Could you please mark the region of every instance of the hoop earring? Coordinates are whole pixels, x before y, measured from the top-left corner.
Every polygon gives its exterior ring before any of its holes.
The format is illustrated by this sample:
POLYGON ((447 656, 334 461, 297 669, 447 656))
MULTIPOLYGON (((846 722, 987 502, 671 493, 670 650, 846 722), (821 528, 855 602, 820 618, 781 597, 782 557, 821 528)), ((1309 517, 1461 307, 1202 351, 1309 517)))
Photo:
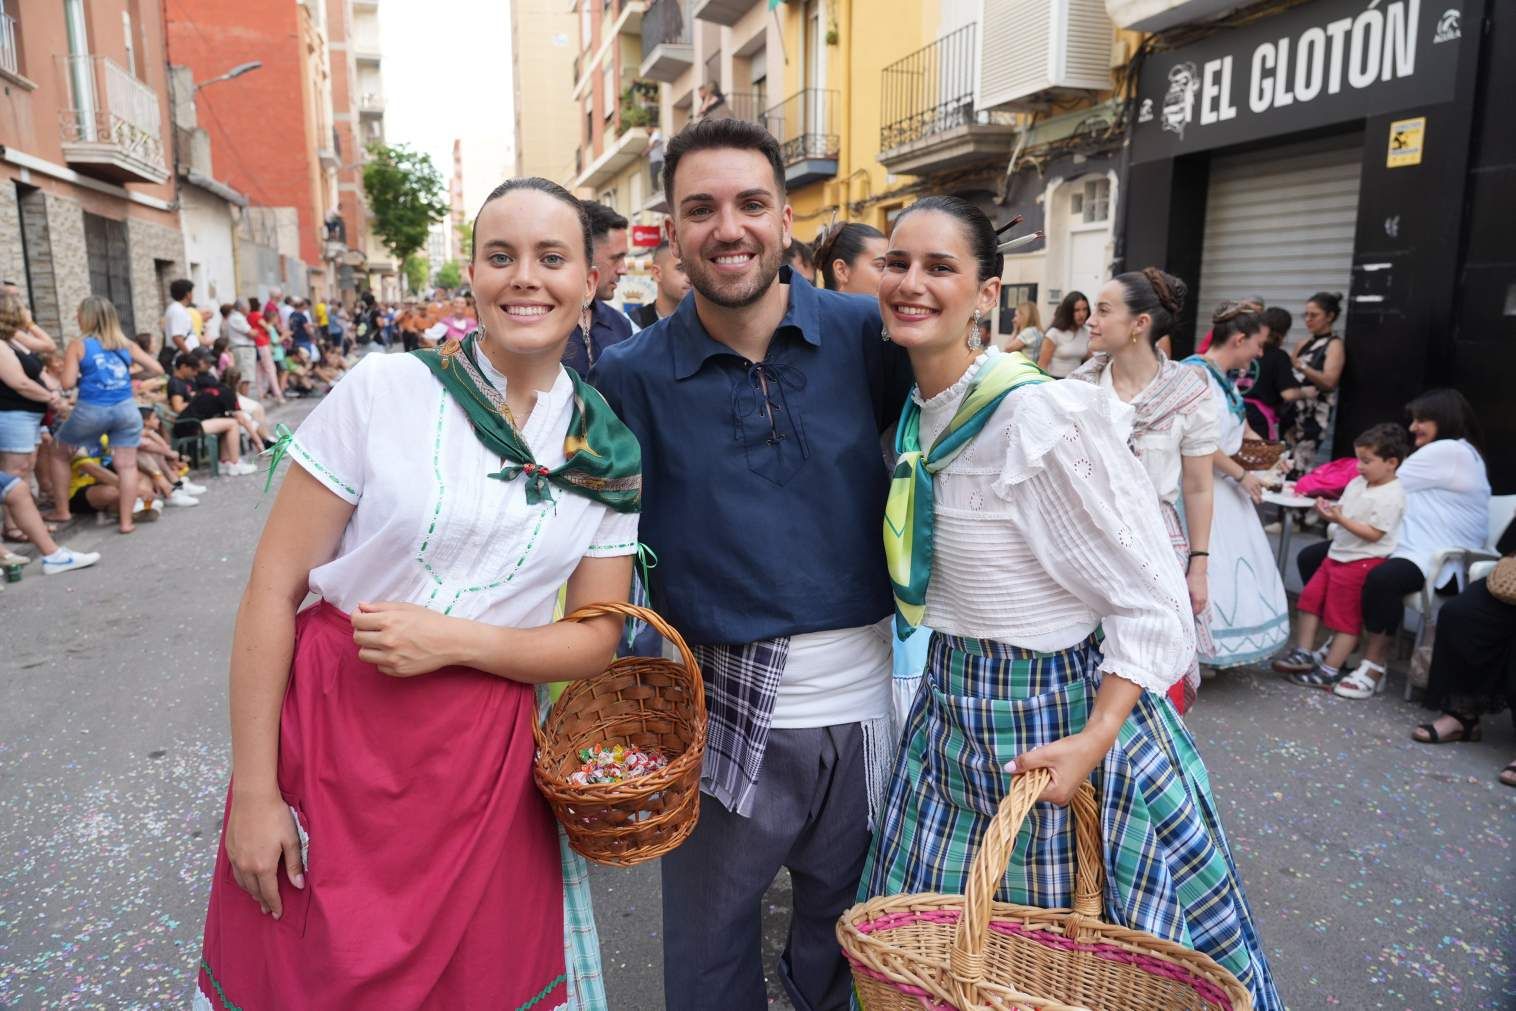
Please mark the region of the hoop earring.
POLYGON ((973 314, 970 332, 966 341, 967 348, 975 353, 983 350, 984 344, 981 333, 982 317, 981 310, 976 307, 973 314))

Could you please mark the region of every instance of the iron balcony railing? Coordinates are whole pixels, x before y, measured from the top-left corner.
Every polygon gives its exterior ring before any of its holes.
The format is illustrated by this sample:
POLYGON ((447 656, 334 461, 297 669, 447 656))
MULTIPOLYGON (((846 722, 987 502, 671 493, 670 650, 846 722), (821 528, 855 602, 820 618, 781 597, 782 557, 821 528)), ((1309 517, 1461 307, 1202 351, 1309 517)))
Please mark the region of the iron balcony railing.
POLYGON ((162 117, 158 97, 148 85, 138 80, 122 67, 107 58, 85 54, 56 56, 68 85, 70 101, 68 107, 60 111, 60 125, 63 143, 96 143, 113 145, 137 161, 161 171, 165 169, 162 135, 162 117))
POLYGON ((809 159, 836 159, 840 146, 839 136, 836 132, 835 108, 838 91, 812 88, 803 90, 766 110, 763 123, 779 142, 783 159, 787 165, 809 159))
POLYGON ((19 54, 16 37, 14 18, 0 10, 0 69, 14 75, 19 75, 19 54))
POLYGON ((976 111, 973 103, 978 60, 977 24, 971 24, 952 32, 883 69, 880 150, 887 151, 959 127, 976 123, 1008 123, 1012 121, 1008 113, 985 113, 976 111))
POLYGON ((644 63, 659 45, 669 44, 690 45, 692 41, 691 30, 693 23, 693 0, 655 0, 642 17, 641 53, 644 63))

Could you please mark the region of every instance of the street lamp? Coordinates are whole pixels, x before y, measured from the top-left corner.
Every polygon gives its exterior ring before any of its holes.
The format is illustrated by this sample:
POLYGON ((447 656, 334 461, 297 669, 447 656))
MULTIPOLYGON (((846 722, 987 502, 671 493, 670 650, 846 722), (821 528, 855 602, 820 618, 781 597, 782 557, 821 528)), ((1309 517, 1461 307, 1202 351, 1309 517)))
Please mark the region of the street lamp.
POLYGON ((209 85, 223 81, 230 80, 261 68, 261 61, 253 60, 236 66, 223 74, 198 83, 195 87, 196 92, 209 85))

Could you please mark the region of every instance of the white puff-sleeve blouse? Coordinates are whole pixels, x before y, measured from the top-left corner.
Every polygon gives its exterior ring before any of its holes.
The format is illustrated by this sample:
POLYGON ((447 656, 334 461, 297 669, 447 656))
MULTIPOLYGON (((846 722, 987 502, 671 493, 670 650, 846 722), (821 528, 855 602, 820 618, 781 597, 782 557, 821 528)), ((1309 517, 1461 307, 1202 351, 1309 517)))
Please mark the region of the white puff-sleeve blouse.
MULTIPOLYGON (((1025 387, 1006 396, 979 435, 935 479, 935 547, 924 624, 947 634, 999 641, 1046 653, 1079 644, 1102 624, 1105 632, 1101 670, 1161 693, 1185 674, 1195 651, 1195 633, 1188 593, 1161 518, 1157 497, 1143 469, 1127 446, 1133 410, 1095 385, 1063 381, 1025 387)), ((921 443, 929 447, 950 420, 975 373, 994 351, 980 358, 959 383, 922 404, 921 443)))
MULTIPOLYGON (((502 481, 486 476, 501 469, 502 461, 481 444, 463 410, 415 356, 375 354, 366 355, 298 427, 288 455, 334 494, 355 506, 334 558, 310 572, 309 589, 343 611, 352 612, 360 601, 402 601, 506 627, 531 627, 551 622, 557 593, 582 558, 632 554, 636 551, 638 515, 618 513, 599 503, 553 486, 553 501, 527 504, 524 480, 502 481)), ((538 463, 553 468, 565 462, 563 444, 573 409, 573 383, 561 368, 551 389, 541 392, 521 432, 538 463)), ((481 357, 480 369, 503 392, 506 380, 481 357)))

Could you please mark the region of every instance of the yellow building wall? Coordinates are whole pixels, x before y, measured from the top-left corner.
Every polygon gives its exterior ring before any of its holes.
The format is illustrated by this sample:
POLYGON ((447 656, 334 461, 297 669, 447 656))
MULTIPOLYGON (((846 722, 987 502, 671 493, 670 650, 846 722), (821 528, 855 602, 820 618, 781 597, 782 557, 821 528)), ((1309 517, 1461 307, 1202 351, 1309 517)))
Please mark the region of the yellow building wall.
MULTIPOLYGON (((788 195, 795 214, 795 234, 809 242, 831 221, 835 209, 838 220, 855 220, 885 229, 887 211, 910 201, 910 197, 889 198, 889 192, 913 181, 913 177, 890 176, 877 160, 882 116, 882 69, 935 40, 940 19, 937 0, 819 0, 823 34, 835 29, 836 44, 824 44, 824 87, 837 92, 830 132, 840 135, 837 176, 792 190, 788 195)), ((803 0, 791 0, 777 8, 784 44, 784 99, 806 87, 804 21, 808 6, 803 0)))

